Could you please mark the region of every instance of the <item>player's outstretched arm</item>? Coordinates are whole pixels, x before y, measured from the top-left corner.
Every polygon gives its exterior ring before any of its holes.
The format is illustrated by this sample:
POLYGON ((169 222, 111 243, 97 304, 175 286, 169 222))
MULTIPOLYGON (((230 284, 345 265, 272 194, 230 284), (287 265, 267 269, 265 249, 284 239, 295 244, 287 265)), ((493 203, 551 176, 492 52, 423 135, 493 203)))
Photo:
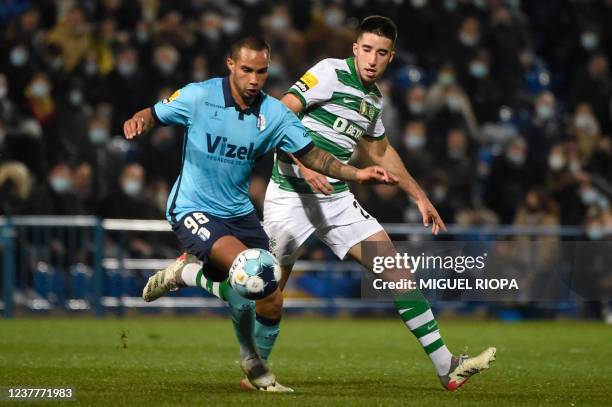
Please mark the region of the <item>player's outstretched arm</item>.
POLYGON ((151 108, 147 108, 142 110, 141 110, 134 114, 133 117, 125 121, 123 128, 126 139, 131 139, 136 137, 150 130, 155 127, 156 123, 155 119, 151 112, 151 108))
POLYGON ((393 174, 378 166, 369 167, 362 169, 358 169, 350 165, 343 164, 332 155, 316 147, 315 147, 300 157, 301 162, 308 168, 328 176, 346 181, 369 182, 375 182, 389 184, 397 184, 398 180, 393 174))
POLYGON ((415 200, 423 219, 424 226, 429 226, 430 221, 433 223, 432 232, 437 235, 440 230, 447 230, 444 223, 437 211, 424 192, 407 170, 401 158, 395 149, 389 144, 387 138, 373 140, 363 139, 360 145, 360 152, 364 152, 372 162, 381 166, 391 172, 398 175, 399 181, 399 187, 415 200))

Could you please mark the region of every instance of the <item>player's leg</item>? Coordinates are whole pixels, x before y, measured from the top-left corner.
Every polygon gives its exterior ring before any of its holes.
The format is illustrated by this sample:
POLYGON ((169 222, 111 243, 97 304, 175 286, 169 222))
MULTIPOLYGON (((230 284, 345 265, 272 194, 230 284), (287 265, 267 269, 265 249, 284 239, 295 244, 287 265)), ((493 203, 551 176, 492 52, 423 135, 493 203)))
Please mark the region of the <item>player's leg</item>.
MULTIPOLYGON (((394 301, 395 306, 401 318, 412 333, 417 339, 430 359, 436 371, 443 386, 449 390, 455 390, 466 382, 468 378, 477 373, 488 368, 490 363, 495 360, 496 348, 488 348, 480 354, 471 358, 464 356, 453 356, 445 344, 440 333, 438 325, 431 310, 429 303, 419 290, 411 290, 395 296, 394 301)), ((378 242, 382 243, 377 248, 377 255, 390 256, 395 256, 396 252, 388 235, 383 229, 364 239, 365 242, 378 242)), ((361 242, 351 247, 347 254, 371 271, 372 266, 362 257, 361 242)), ((390 271, 388 275, 400 275, 401 271, 396 272, 390 271)))

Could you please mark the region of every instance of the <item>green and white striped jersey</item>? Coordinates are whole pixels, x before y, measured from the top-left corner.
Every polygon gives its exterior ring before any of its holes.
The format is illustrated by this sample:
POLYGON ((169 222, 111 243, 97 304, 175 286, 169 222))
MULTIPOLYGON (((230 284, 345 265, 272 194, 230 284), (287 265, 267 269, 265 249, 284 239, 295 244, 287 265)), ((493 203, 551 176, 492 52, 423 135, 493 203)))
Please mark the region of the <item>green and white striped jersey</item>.
MULTIPOLYGON (((299 79, 288 91, 300 99, 304 107, 301 120, 316 146, 332 154, 346 164, 362 137, 378 139, 385 137, 385 130, 381 120, 382 104, 382 96, 375 84, 368 89, 364 88, 356 72, 354 58, 342 59, 329 59, 321 60, 299 79)), ((275 158, 272 178, 283 190, 301 193, 314 193, 302 177, 298 169, 289 156, 277 150, 275 158)), ((327 177, 336 194, 349 190, 346 182, 327 177)))

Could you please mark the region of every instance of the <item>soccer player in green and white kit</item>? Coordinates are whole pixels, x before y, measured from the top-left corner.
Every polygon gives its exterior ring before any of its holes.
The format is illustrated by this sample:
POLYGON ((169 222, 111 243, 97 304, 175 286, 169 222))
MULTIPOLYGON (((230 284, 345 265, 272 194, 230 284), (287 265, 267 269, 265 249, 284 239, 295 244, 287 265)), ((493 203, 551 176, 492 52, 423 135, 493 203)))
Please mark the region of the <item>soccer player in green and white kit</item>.
MULTIPOLYGON (((355 151, 399 177, 399 187, 415 200, 426 227, 432 222, 432 232, 436 234, 446 226, 426 195, 410 175, 393 147, 389 145, 381 119, 382 97, 375 83, 381 76, 393 58, 397 29, 394 23, 386 17, 370 16, 360 24, 357 40, 353 45, 353 57, 346 59, 325 59, 316 64, 292 86, 281 101, 300 117, 317 147, 334 155, 342 162, 347 162, 355 151)), ((285 285, 302 244, 313 233, 331 248, 340 259, 348 255, 363 264, 360 242, 391 242, 379 222, 361 208, 345 182, 326 177, 309 170, 291 155, 277 151, 272 178, 267 191, 264 206, 264 227, 271 240, 270 248, 281 264, 283 275, 281 287, 285 285)), ((488 348, 476 357, 453 356, 444 343, 429 305, 419 291, 414 291, 394 298, 399 315, 417 339, 431 360, 444 388, 454 390, 464 384, 470 376, 489 367, 489 363, 495 359, 495 348, 488 348)), ((267 360, 279 333, 282 301, 257 304, 257 346, 262 358, 267 360)), ((209 291, 218 293, 217 282, 209 291)), ((248 381, 242 380, 243 389, 249 387, 248 381)))
MULTIPOLYGON (((399 185, 416 203, 426 226, 431 222, 434 235, 445 228, 443 221, 425 194, 408 172, 394 148, 389 145, 381 119, 382 97, 375 83, 394 56, 394 45, 397 35, 396 25, 389 19, 381 16, 372 16, 363 20, 359 29, 357 40, 353 45, 353 57, 346 59, 324 59, 309 70, 289 90, 281 101, 299 116, 316 145, 334 155, 343 162, 347 162, 357 148, 365 157, 396 175, 400 180, 399 185)), ((345 182, 320 175, 304 167, 298 160, 278 150, 275 159, 272 180, 268 186, 264 207, 264 228, 271 239, 271 250, 280 262, 283 273, 283 288, 297 257, 298 250, 312 233, 328 245, 341 260, 347 255, 363 264, 360 242, 391 242, 379 222, 361 208, 345 182)), ((428 303, 419 292, 395 296, 395 304, 400 316, 428 354, 444 387, 449 390, 454 390, 463 384, 471 375, 487 368, 495 356, 495 348, 489 348, 474 358, 454 357, 444 343, 428 303)), ((266 359, 268 349, 259 347, 262 355, 266 359)), ((280 321, 266 321, 271 325, 280 321)), ((275 314, 267 310, 266 315, 275 314)))

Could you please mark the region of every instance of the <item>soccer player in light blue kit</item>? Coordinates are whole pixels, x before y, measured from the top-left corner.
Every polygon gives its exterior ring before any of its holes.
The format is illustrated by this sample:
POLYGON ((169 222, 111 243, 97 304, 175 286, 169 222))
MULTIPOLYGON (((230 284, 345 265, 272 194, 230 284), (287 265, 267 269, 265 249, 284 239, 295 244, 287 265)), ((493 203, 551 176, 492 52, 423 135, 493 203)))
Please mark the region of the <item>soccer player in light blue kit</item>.
MULTIPOLYGON (((270 48, 261 38, 247 37, 234 44, 227 59, 230 76, 187 85, 153 107, 141 110, 124 123, 125 138, 131 139, 159 125, 179 125, 185 127, 182 168, 169 196, 166 216, 178 238, 190 254, 181 256, 174 265, 158 272, 150 278, 143 292, 144 301, 153 301, 168 292, 186 286, 202 286, 202 281, 224 281, 232 264, 238 255, 248 248, 269 249, 268 238, 256 216, 248 195, 251 172, 256 160, 275 148, 294 155, 307 167, 334 178, 350 181, 397 184, 397 178, 382 168, 376 166, 360 169, 342 163, 328 153, 314 146, 306 130, 296 116, 280 102, 261 91, 268 75, 270 48), (194 256, 204 263, 204 273, 198 264, 189 264, 194 256)), ((266 346, 267 336, 274 335, 266 329, 266 320, 277 320, 281 315, 267 315, 265 310, 275 309, 269 304, 283 302, 280 290, 255 303, 240 296, 229 285, 216 283, 211 289, 230 304, 235 331, 240 345, 241 366, 252 386, 267 391, 285 391, 289 390, 278 383, 260 356, 256 346, 266 346)))

